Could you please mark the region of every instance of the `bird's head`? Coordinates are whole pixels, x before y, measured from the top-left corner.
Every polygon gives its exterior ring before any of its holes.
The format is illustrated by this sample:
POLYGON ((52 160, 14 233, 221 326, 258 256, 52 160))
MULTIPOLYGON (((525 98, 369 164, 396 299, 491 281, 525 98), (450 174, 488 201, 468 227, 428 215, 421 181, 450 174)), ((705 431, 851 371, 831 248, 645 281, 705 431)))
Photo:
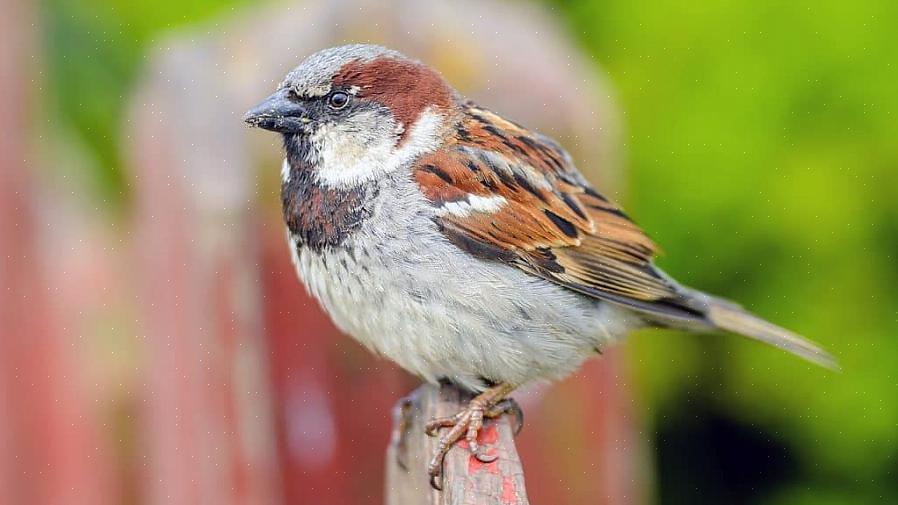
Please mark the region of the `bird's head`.
POLYGON ((395 51, 378 46, 355 44, 325 49, 308 57, 285 78, 274 93, 248 112, 244 119, 250 125, 281 133, 284 139, 288 163, 294 168, 311 168, 322 182, 341 185, 367 180, 394 169, 404 160, 435 149, 445 134, 449 120, 458 108, 459 96, 436 71, 395 51))

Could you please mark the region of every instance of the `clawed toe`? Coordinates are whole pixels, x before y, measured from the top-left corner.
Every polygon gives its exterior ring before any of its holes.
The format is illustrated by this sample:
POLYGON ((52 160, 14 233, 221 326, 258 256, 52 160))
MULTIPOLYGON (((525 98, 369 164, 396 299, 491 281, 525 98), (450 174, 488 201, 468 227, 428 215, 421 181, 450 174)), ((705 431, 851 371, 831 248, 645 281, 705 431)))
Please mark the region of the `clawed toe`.
POLYGON ((430 473, 430 484, 432 488, 438 491, 442 491, 442 479, 441 470, 436 473, 430 473))
POLYGON ((441 428, 452 427, 458 422, 459 415, 451 417, 443 417, 431 419, 425 426, 425 433, 431 437, 435 437, 441 428))
POLYGON ((512 399, 501 399, 512 389, 505 384, 489 389, 471 400, 466 408, 454 416, 431 419, 425 426, 425 432, 430 436, 436 436, 442 428, 449 428, 449 431, 440 436, 433 456, 428 466, 431 486, 437 490, 442 490, 443 463, 446 455, 453 445, 464 437, 470 452, 474 458, 483 463, 492 463, 498 459, 498 455, 485 454, 485 448, 476 441, 485 419, 495 418, 507 413, 511 414, 514 420, 512 427, 515 434, 519 432, 523 423, 523 417, 520 407, 512 399))
POLYGON ((439 438, 436 450, 428 466, 428 473, 431 478, 431 486, 435 489, 442 490, 441 479, 442 475, 443 461, 450 448, 461 438, 467 429, 468 421, 471 410, 470 405, 468 409, 464 410, 453 418, 439 418, 432 421, 426 427, 428 434, 436 434, 441 427, 447 427, 451 429, 439 438))
POLYGON ((480 450, 476 451, 472 451, 473 456, 482 463, 492 463, 498 459, 498 454, 485 454, 480 450))

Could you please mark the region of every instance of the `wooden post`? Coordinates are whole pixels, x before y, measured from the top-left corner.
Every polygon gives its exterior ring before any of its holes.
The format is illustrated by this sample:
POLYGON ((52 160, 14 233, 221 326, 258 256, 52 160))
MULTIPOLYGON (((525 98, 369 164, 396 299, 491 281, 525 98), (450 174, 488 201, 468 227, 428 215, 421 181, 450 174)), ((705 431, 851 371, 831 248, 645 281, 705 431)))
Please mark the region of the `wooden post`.
MULTIPOLYGON (((407 424, 402 435, 405 439, 404 445, 398 444, 395 436, 386 453, 386 505, 527 505, 523 469, 515 445, 512 425, 508 415, 486 421, 478 439, 487 449, 486 454, 499 456, 493 463, 482 463, 472 456, 463 441, 449 451, 444 461, 443 492, 437 491, 430 486, 427 465, 436 448, 437 438, 424 434, 424 425, 430 418, 453 415, 465 406, 471 397, 450 386, 436 387, 425 383, 410 395, 411 402, 406 411, 407 424), (399 463, 401 458, 405 467, 399 463)), ((394 422, 394 434, 402 428, 398 414, 394 422)))

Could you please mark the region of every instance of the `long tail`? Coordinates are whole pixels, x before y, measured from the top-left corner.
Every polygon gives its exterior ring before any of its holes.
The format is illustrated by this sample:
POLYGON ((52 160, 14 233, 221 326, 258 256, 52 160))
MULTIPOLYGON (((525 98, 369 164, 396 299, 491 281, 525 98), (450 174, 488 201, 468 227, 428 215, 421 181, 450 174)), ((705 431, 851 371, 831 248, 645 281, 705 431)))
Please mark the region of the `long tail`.
POLYGON ((797 334, 762 319, 746 311, 736 304, 706 295, 702 294, 703 302, 707 303, 705 314, 708 321, 715 327, 766 343, 785 350, 811 362, 832 370, 841 369, 833 356, 828 353, 816 344, 797 334))
POLYGON ((841 370, 833 356, 811 341, 793 332, 773 324, 750 313, 737 304, 682 285, 656 267, 651 270, 653 275, 664 280, 673 295, 661 300, 646 302, 631 298, 604 296, 610 301, 624 305, 643 314, 645 321, 663 326, 698 331, 720 329, 744 336, 782 349, 811 362, 831 370, 841 370))

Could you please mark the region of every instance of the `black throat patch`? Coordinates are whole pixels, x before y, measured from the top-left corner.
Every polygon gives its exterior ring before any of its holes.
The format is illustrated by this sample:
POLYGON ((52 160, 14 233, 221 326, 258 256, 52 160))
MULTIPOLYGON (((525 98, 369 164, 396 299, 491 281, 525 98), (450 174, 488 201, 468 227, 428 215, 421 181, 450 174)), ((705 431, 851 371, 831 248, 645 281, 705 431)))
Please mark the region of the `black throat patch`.
POLYGON ((290 233, 297 238, 299 247, 306 247, 317 252, 329 247, 340 247, 354 231, 358 229, 371 214, 370 206, 365 204, 376 194, 376 188, 361 186, 349 189, 334 188, 322 186, 315 176, 314 169, 307 160, 309 151, 312 147, 308 140, 294 135, 285 135, 284 141, 290 172, 288 181, 282 182, 281 193, 284 218, 290 233))

